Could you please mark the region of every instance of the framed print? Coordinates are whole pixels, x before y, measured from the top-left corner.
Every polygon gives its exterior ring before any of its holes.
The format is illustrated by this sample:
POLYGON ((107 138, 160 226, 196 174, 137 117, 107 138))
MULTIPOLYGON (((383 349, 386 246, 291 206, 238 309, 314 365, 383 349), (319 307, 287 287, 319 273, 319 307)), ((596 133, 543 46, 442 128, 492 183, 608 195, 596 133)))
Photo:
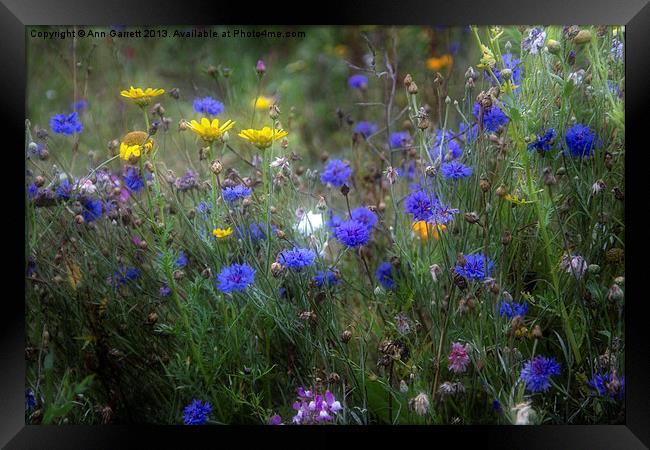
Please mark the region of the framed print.
POLYGON ((321 17, 297 17, 296 10, 273 4, 262 10, 245 5, 181 5, 170 2, 5 2, 2 11, 6 134, 18 142, 6 145, 7 211, 25 218, 7 220, 7 284, 18 287, 6 296, 2 340, 2 444, 10 448, 98 448, 187 445, 188 439, 303 439, 330 447, 358 434, 361 442, 440 438, 504 448, 648 448, 648 348, 644 345, 643 220, 649 7, 642 0, 621 6, 610 2, 491 3, 490 7, 454 2, 328 6, 321 17))

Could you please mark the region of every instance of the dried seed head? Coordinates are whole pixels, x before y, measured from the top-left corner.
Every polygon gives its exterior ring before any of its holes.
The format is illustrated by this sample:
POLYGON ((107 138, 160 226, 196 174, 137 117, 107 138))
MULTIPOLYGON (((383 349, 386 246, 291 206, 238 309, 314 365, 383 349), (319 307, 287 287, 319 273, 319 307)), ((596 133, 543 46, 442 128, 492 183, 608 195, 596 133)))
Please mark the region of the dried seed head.
POLYGON ((510 244, 512 240, 512 236, 511 232, 506 230, 502 235, 501 239, 501 243, 505 246, 509 245, 510 244))
POLYGON ((479 215, 475 212, 469 212, 464 214, 464 218, 467 222, 471 224, 475 224, 479 222, 479 215))
POLYGON ((343 343, 347 343, 351 340, 352 336, 352 332, 348 330, 345 330, 341 335, 341 339, 343 343))
POLYGON ((281 274, 283 270, 283 266, 278 262, 276 261, 271 264, 270 269, 272 276, 277 277, 281 274))
POLYGON ((417 84, 415 82, 411 82, 407 87, 407 90, 409 94, 413 95, 417 94, 418 90, 417 84))
POLYGON ((501 185, 497 188, 496 193, 497 195, 502 198, 506 196, 508 193, 507 188, 503 185, 501 185))
POLYGON ((486 193, 490 190, 491 186, 491 184, 487 178, 481 178, 479 182, 479 185, 482 192, 486 193))
POLYGON ((407 74, 404 79, 403 82, 406 87, 408 87, 413 81, 413 79, 411 75, 409 74, 407 74))
POLYGON ((222 172, 223 168, 223 167, 220 161, 216 160, 212 162, 210 168, 213 174, 214 173, 216 175, 220 174, 222 172))

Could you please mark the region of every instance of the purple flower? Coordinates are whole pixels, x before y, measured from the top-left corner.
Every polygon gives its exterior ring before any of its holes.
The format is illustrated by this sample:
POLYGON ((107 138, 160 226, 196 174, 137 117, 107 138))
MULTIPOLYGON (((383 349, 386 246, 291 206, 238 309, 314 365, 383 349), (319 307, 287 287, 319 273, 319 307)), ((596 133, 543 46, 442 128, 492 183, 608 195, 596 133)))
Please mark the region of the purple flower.
POLYGON ((294 424, 303 425, 312 425, 333 420, 337 413, 343 409, 340 403, 328 389, 324 396, 307 391, 302 387, 297 390, 298 396, 298 400, 292 405, 296 413, 292 420, 294 424))
POLYGON ((544 43, 546 38, 546 34, 544 30, 540 27, 536 27, 531 29, 527 37, 522 40, 522 46, 523 50, 528 52, 532 54, 537 54, 544 47, 544 43))
POLYGON ((133 167, 128 167, 125 174, 123 178, 125 186, 130 190, 134 192, 139 192, 145 185, 144 179, 140 176, 140 172, 137 168, 133 167))
POLYGON ((231 187, 225 187, 222 192, 224 200, 229 203, 233 203, 241 199, 248 197, 252 195, 252 190, 249 188, 241 184, 231 187))
POLYGON ((519 378, 525 383, 527 392, 544 392, 548 390, 551 385, 550 382, 550 377, 555 376, 560 374, 560 366, 554 358, 549 358, 539 355, 534 358, 526 362, 523 367, 519 378))
POLYGON ((255 270, 250 266, 246 264, 232 264, 232 265, 224 267, 218 275, 217 280, 217 286, 220 291, 224 293, 230 293, 234 291, 244 291, 254 282, 255 270))
POLYGON ((194 110, 199 113, 202 113, 207 115, 216 116, 224 112, 224 104, 219 101, 212 98, 212 97, 207 96, 203 98, 196 98, 193 103, 194 110))
POLYGON ((320 176, 320 179, 323 184, 328 184, 335 187, 340 187, 347 183, 352 173, 352 171, 348 164, 338 159, 335 159, 328 162, 320 176))
POLYGON ((415 221, 427 221, 432 218, 434 209, 439 203, 438 198, 433 194, 428 194, 421 190, 416 190, 405 198, 404 207, 406 212, 412 215, 415 221))
POLYGON ((349 247, 355 248, 366 244, 370 238, 370 229, 365 223, 352 219, 342 223, 334 229, 334 235, 340 242, 349 247))
POLYGON ((185 174, 181 177, 177 178, 174 182, 174 187, 180 191, 186 191, 197 188, 199 187, 198 175, 193 171, 188 169, 185 174))
POLYGON ((454 179, 458 179, 467 177, 471 176, 472 172, 472 168, 465 165, 455 160, 449 163, 442 164, 441 169, 441 173, 447 178, 454 179))
POLYGON ((625 390, 625 377, 617 377, 616 374, 606 373, 604 374, 595 374, 591 380, 587 383, 589 387, 597 396, 606 397, 608 396, 615 399, 620 400, 624 398, 625 390))
POLYGON ((68 179, 64 178, 57 187, 55 191, 57 198, 61 200, 66 200, 70 199, 72 192, 72 186, 68 179))
POLYGON ((35 408, 37 403, 33 390, 31 388, 25 390, 25 407, 27 411, 29 411, 35 408))
POLYGON ((581 279, 584 275, 588 268, 588 264, 585 259, 581 256, 576 254, 571 256, 564 255, 561 261, 560 266, 566 272, 574 275, 577 279, 581 279))
POLYGON ((83 99, 82 99, 71 104, 71 109, 74 111, 79 111, 79 112, 84 110, 88 108, 88 104, 87 100, 83 99))
POLYGON ((468 353, 468 345, 463 346, 461 343, 457 342, 452 344, 452 349, 448 357, 448 369, 453 372, 458 373, 464 373, 470 361, 468 353))
POLYGON ((54 116, 50 119, 50 126, 53 132, 59 134, 71 135, 79 133, 83 130, 83 125, 80 121, 78 117, 78 113, 75 111, 68 115, 63 114, 59 114, 54 116))
POLYGON ((183 415, 184 425, 202 425, 206 423, 209 417, 212 412, 212 405, 206 401, 205 403, 199 400, 194 399, 189 405, 184 408, 183 415))
MULTIPOLYGON (((251 223, 247 226, 238 226, 235 230, 235 234, 238 239, 243 239, 250 238, 254 242, 265 239, 267 230, 266 224, 262 223, 251 223)), ((270 224, 270 229, 272 235, 276 232, 276 228, 274 224, 270 224)))
POLYGON ((299 270, 305 267, 313 265, 316 255, 314 251, 310 249, 294 247, 293 249, 282 251, 278 256, 278 262, 286 267, 299 270))
POLYGON ((91 222, 101 217, 103 212, 103 206, 101 201, 96 199, 88 198, 82 198, 81 203, 83 208, 82 213, 83 218, 87 222, 91 222))
MULTIPOLYGON (((510 79, 510 80, 514 86, 518 86, 514 90, 516 91, 521 82, 521 59, 514 58, 512 54, 504 54, 503 59, 504 69, 510 69, 512 73, 510 79)), ((502 86, 506 80, 502 77, 501 70, 496 67, 491 70, 497 79, 502 86)), ((488 80, 494 84, 494 79, 488 74, 490 73, 485 72, 485 75, 488 80)))
POLYGON ((348 81, 348 85, 350 88, 357 89, 366 89, 368 85, 368 78, 365 76, 361 74, 356 74, 349 77, 348 81))
POLYGON ((282 423, 282 419, 280 415, 276 414, 273 414, 268 420, 268 425, 281 425, 282 423))
POLYGON ((162 297, 168 297, 171 293, 172 291, 170 287, 166 285, 164 285, 159 288, 159 295, 162 297))

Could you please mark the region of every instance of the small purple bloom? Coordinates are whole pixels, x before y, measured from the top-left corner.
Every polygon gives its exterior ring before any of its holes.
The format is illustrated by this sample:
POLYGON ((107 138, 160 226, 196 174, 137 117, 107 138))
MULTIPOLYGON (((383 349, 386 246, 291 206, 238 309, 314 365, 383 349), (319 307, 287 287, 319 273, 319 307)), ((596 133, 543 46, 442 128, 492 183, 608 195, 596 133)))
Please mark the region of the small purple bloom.
POLYGON ((209 417, 212 412, 212 405, 208 402, 203 402, 199 400, 194 399, 189 405, 184 408, 183 415, 184 425, 202 425, 206 423, 209 417))
POLYGON ((202 98, 196 98, 193 103, 194 110, 199 113, 201 113, 212 116, 216 116, 222 114, 225 108, 223 103, 208 96, 202 98))
POLYGON ((368 85, 368 78, 365 76, 361 74, 356 74, 351 76, 348 80, 348 85, 350 88, 357 89, 366 89, 368 85))
POLYGON ((342 186, 347 183, 352 173, 352 171, 348 164, 338 159, 335 159, 328 162, 320 176, 320 179, 323 184, 328 184, 337 187, 342 186))
POLYGON ((556 376, 560 374, 560 366, 554 358, 549 358, 539 355, 534 358, 526 362, 523 367, 519 378, 526 384, 526 390, 530 392, 545 392, 551 387, 550 380, 550 376, 556 376))
POLYGON ((458 179, 467 177, 471 176, 472 172, 472 168, 454 160, 449 163, 442 164, 441 169, 441 173, 447 178, 454 179, 458 179))
POLYGON ((53 132, 59 134, 71 135, 79 133, 83 130, 83 125, 78 118, 78 114, 75 110, 74 112, 68 115, 63 114, 59 114, 52 117, 50 121, 50 126, 53 132))

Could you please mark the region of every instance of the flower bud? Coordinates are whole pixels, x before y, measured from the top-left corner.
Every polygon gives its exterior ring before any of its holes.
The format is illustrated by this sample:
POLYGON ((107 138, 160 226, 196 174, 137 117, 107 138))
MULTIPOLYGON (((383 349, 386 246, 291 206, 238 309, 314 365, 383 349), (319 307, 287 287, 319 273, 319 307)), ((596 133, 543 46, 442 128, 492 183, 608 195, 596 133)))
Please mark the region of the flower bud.
POLYGON ((437 282, 439 278, 442 273, 442 270, 438 264, 434 264, 430 266, 430 272, 432 279, 434 283, 438 283, 437 282))
POLYGON ((319 211, 323 211, 327 210, 328 206, 327 205, 326 200, 324 196, 320 196, 319 199, 318 203, 316 207, 319 211))
POLYGON ((261 76, 262 75, 266 72, 266 66, 263 60, 262 61, 261 59, 257 61, 256 68, 257 73, 261 76))
POLYGON ((504 68, 500 73, 502 78, 505 80, 509 80, 512 78, 512 74, 513 74, 512 70, 508 68, 504 68))
POLYGON ((213 174, 218 175, 222 172, 223 168, 222 164, 218 160, 214 160, 216 161, 213 161, 210 168, 213 174))
POLYGON ((510 231, 504 231, 501 238, 501 243, 505 246, 509 245, 511 243, 512 239, 512 235, 510 231))
POLYGON ((561 45, 558 41, 551 39, 547 41, 547 46, 549 53, 556 55, 561 51, 561 45))
POLYGON ((413 79, 411 75, 409 74, 407 74, 404 79, 403 82, 406 87, 408 87, 413 81, 413 79))
POLYGON ((486 193, 490 190, 491 186, 491 185, 488 179, 484 178, 481 178, 479 182, 479 185, 482 192, 486 193))
POLYGON ((280 115, 280 110, 277 104, 272 104, 269 109, 269 117, 273 120, 277 120, 280 115))
POLYGON ((341 335, 341 339, 343 343, 347 343, 351 340, 352 336, 352 332, 348 330, 345 330, 341 335))
POLYGON ((580 45, 586 44, 590 42, 592 38, 592 35, 590 31, 586 30, 580 30, 573 40, 575 44, 580 45))
POLYGON ((173 98, 177 100, 180 98, 180 92, 179 88, 172 88, 169 93, 169 95, 173 98))
POLYGON ((502 198, 506 196, 508 192, 506 187, 503 185, 501 185, 497 188, 496 193, 497 195, 502 198))
POLYGON ((418 90, 418 88, 415 82, 411 82, 407 87, 407 90, 409 94, 413 95, 417 94, 418 90))
POLYGON ((271 263, 270 270, 273 277, 278 277, 282 273, 283 267, 278 261, 271 263))
POLYGON ((620 286, 617 284, 613 284, 610 288, 607 294, 607 298, 609 302, 614 303, 616 303, 621 302, 624 298, 624 293, 620 286))

